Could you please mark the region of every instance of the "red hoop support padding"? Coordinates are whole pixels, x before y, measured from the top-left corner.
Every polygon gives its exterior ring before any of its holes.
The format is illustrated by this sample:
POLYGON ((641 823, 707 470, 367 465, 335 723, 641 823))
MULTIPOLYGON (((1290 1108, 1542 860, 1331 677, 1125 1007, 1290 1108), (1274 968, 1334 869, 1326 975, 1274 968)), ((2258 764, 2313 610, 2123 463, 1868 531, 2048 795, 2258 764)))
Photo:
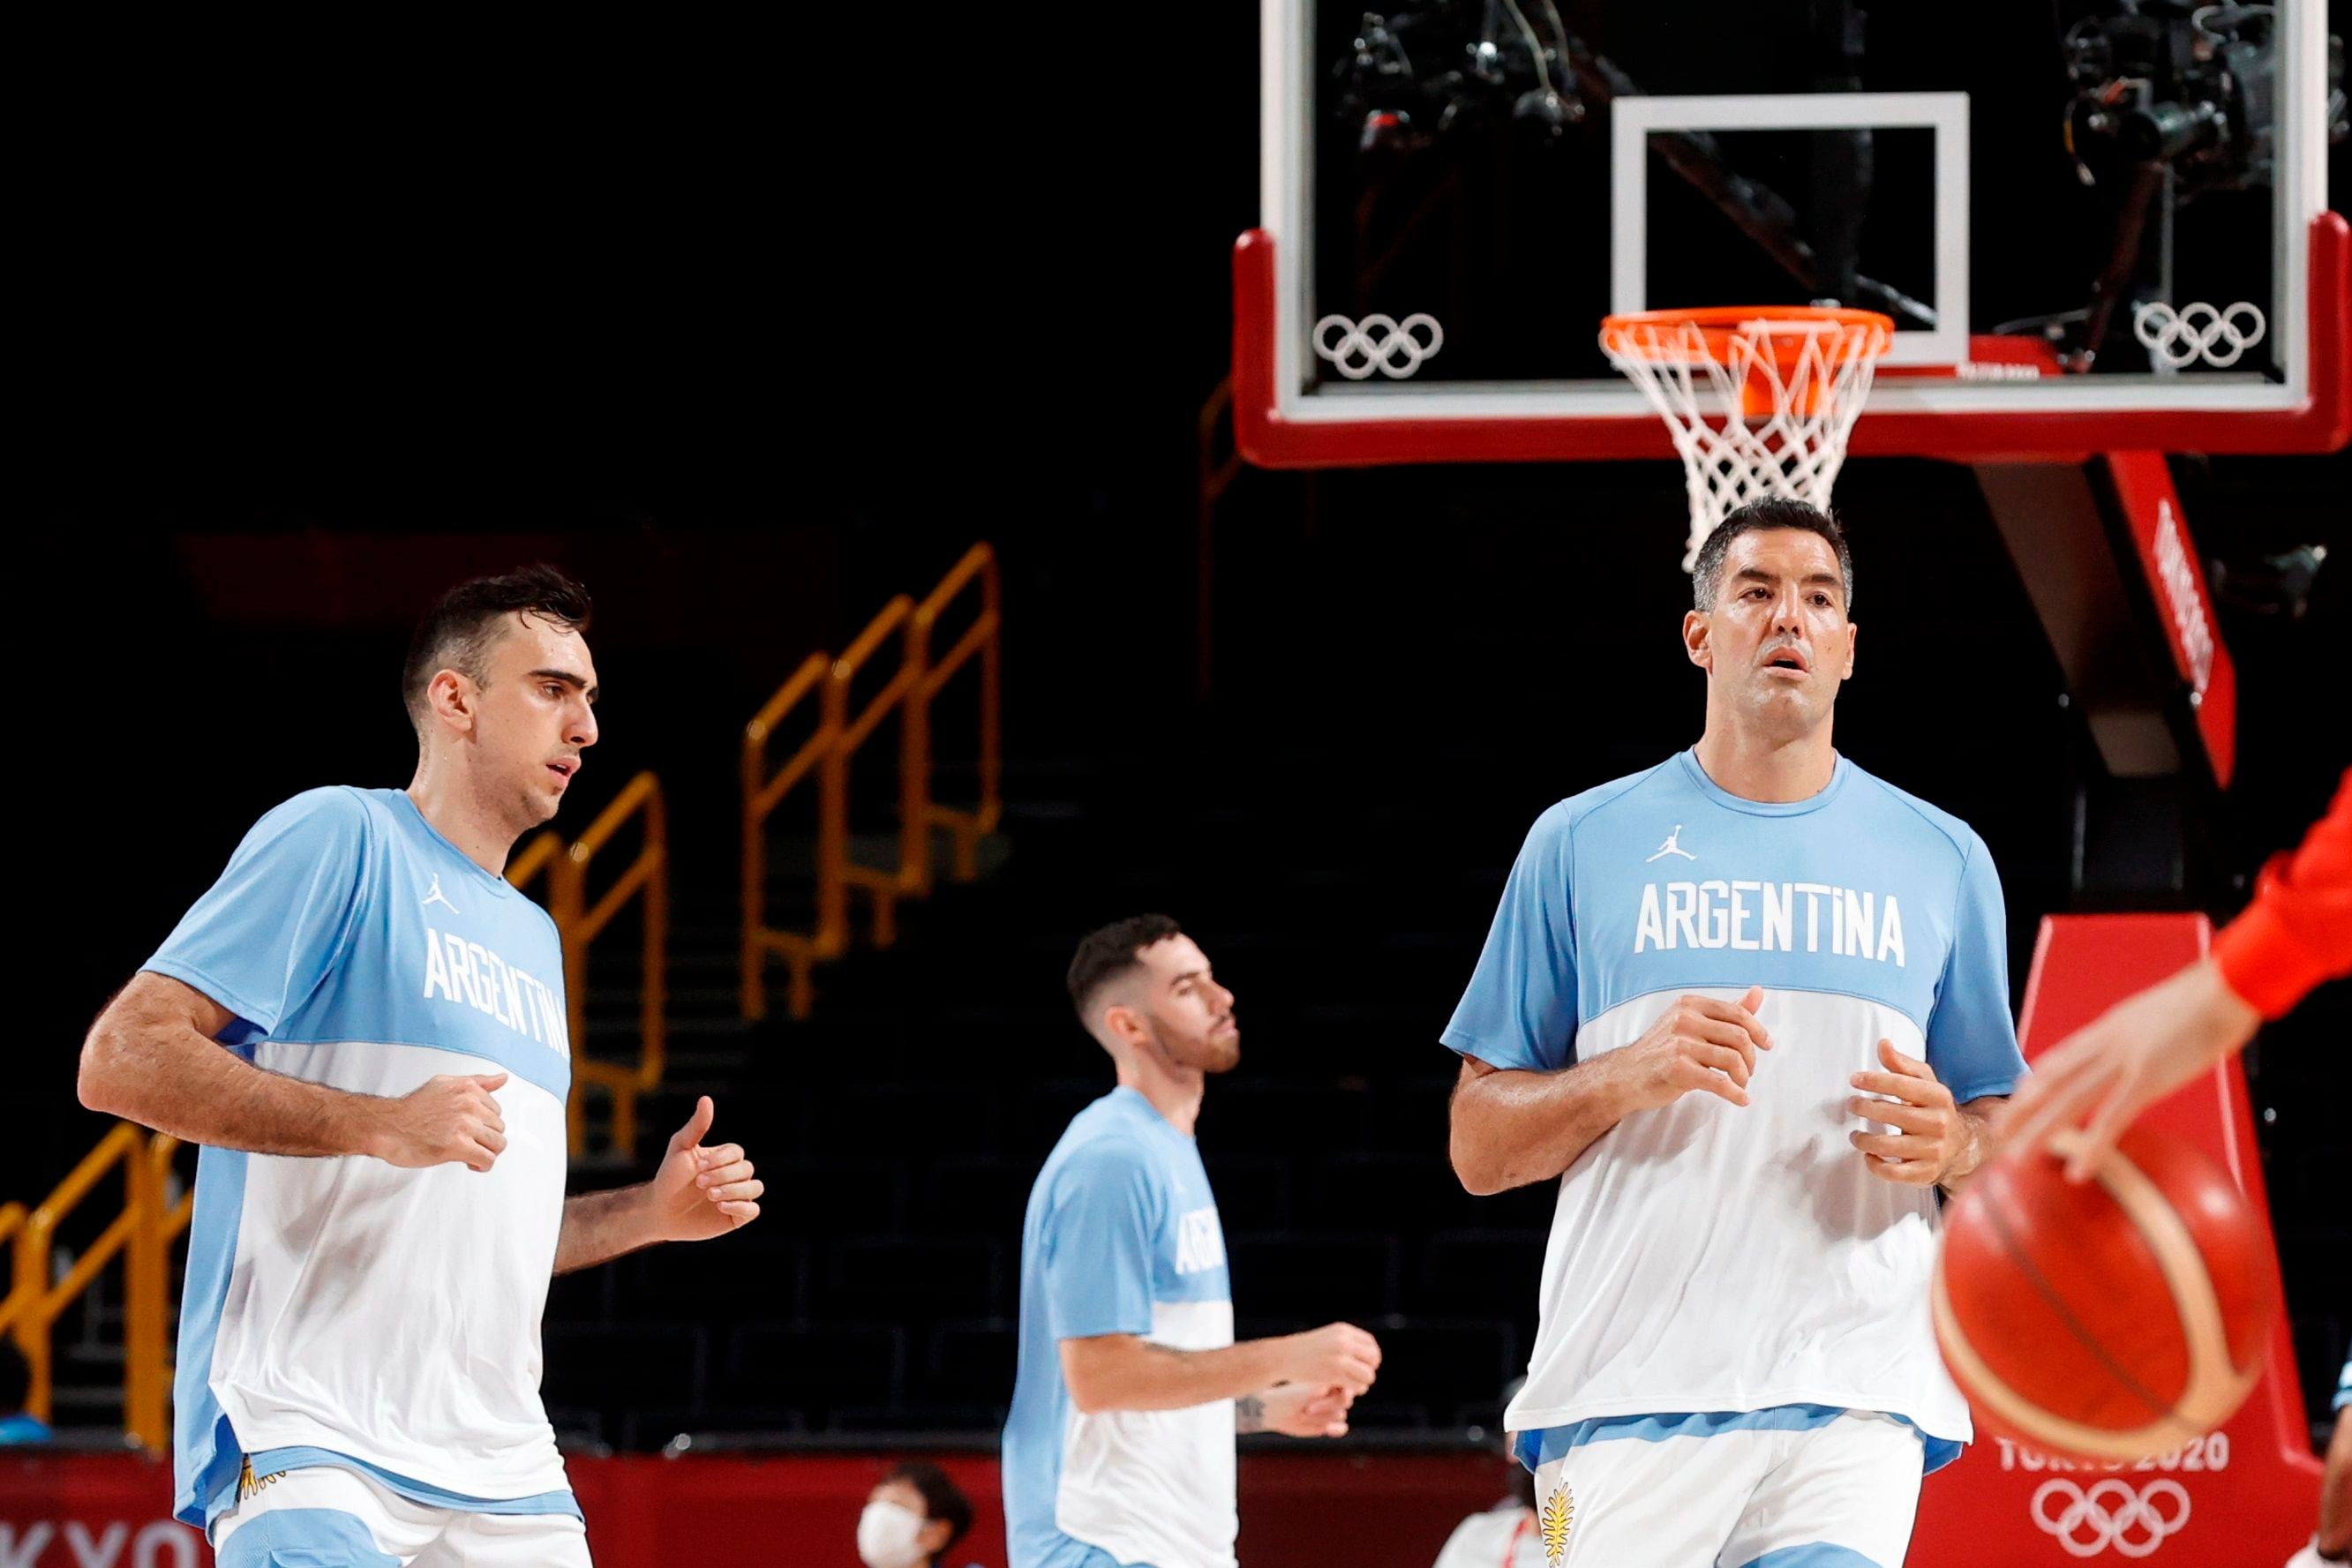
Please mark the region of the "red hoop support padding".
MULTIPOLYGON (((1962 1459, 1926 1480, 1907 1568, 2057 1568, 2084 1562, 2150 1561, 2207 1568, 2274 1568, 2306 1542, 2315 1526, 2321 1465, 2312 1455, 2288 1327, 2283 1314, 2268 1348, 2262 1380, 2245 1405, 2211 1439, 2144 1466, 2059 1468, 2012 1445, 1982 1434, 1962 1459)), ((2201 915, 2050 916, 2042 922, 2019 1030, 2029 1061, 2114 1004, 2203 956, 2210 928, 2201 915)), ((2193 1143, 2231 1174, 2267 1228, 2271 1220, 2241 1062, 2234 1059, 2149 1110, 2148 1124, 2193 1143)))

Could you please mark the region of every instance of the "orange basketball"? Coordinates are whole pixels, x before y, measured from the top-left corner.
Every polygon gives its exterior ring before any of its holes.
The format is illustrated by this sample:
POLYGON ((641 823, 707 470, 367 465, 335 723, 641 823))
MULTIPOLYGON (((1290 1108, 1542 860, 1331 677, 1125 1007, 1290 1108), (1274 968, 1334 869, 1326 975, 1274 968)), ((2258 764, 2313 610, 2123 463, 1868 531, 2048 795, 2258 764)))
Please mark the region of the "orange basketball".
POLYGON ((1934 1287, 1934 1317, 1946 1364, 1984 1426, 2044 1451, 2099 1461, 2133 1460, 2174 1448, 2221 1426, 2256 1384, 2279 1304, 2268 1233, 2231 1177, 2190 1145, 2135 1128, 2084 1184, 2065 1182, 2062 1159, 2045 1150, 2013 1150, 1978 1172, 1949 1212, 1934 1287))

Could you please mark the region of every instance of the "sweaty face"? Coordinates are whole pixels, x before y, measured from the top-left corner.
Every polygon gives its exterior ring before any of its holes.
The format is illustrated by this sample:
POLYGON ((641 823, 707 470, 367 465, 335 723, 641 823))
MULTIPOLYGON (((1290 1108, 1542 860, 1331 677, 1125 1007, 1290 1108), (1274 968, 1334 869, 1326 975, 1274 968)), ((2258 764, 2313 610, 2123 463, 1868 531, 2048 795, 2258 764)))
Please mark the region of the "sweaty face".
POLYGON ((592 706, 597 688, 594 667, 580 633, 532 615, 509 614, 506 632, 488 652, 485 681, 471 693, 475 721, 470 737, 470 761, 479 790, 488 798, 509 804, 519 831, 552 819, 580 764, 582 752, 596 741, 598 730, 592 706))
POLYGON ((1237 1064, 1241 1054, 1234 994, 1216 983, 1205 956, 1191 937, 1179 935, 1153 944, 1139 954, 1144 971, 1139 979, 1137 1007, 1151 1028, 1159 1046, 1173 1064, 1210 1073, 1224 1072, 1237 1064))
POLYGON ((1691 658, 1709 674, 1710 704, 1727 703, 1730 716, 1774 738, 1786 738, 1810 731, 1831 716, 1839 685, 1852 674, 1856 629, 1847 617, 1843 582, 1835 551, 1825 538, 1802 529, 1771 528, 1745 534, 1733 540, 1727 553, 1714 609, 1685 616, 1685 638, 1691 658))

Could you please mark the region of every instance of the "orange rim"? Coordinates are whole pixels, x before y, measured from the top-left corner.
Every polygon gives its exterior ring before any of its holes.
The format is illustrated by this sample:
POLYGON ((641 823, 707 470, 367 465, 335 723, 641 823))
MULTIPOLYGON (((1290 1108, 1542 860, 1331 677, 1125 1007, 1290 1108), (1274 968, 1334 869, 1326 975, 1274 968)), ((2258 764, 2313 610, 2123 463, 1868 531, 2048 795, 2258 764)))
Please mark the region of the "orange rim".
POLYGON ((1785 362, 1801 351, 1804 344, 1825 334, 1861 340, 1861 351, 1874 358, 1886 350, 1895 327, 1891 318, 1880 312, 1833 307, 1793 306, 1722 306, 1654 310, 1605 317, 1601 325, 1602 340, 1612 351, 1639 358, 1677 361, 1688 357, 1685 340, 1678 332, 1673 340, 1637 341, 1632 334, 1639 327, 1695 328, 1710 358, 1722 362, 1732 340, 1752 327, 1761 326, 1776 361, 1785 362))

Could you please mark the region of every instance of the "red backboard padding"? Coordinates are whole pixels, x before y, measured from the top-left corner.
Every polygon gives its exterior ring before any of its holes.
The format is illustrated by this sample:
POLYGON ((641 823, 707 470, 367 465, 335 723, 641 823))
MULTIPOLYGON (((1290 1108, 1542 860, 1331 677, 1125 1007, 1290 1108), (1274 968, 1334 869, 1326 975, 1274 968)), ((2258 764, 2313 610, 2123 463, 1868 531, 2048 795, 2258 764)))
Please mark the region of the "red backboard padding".
MULTIPOLYGON (((2263 1378, 2243 1408, 2214 1437, 2163 1459, 2126 1468, 2058 1468, 2000 1439, 1980 1440, 1963 1458, 1928 1479, 1923 1495, 1909 1568, 2052 1568, 2087 1562, 2172 1563, 2189 1568, 2275 1568, 2308 1539, 2315 1516, 2320 1466, 2311 1454, 2287 1326, 2282 1317, 2270 1340, 2263 1378)), ((2041 928, 2019 1030, 2029 1061, 2121 999, 2202 956, 2210 941, 2208 922, 2195 915, 2053 916, 2041 928)), ((2237 1059, 2151 1109, 2146 1124, 2198 1145, 2231 1173, 2267 1227, 2268 1210, 2242 1070, 2237 1059)), ((2262 1262, 2276 1275, 2274 1249, 2262 1262)))

